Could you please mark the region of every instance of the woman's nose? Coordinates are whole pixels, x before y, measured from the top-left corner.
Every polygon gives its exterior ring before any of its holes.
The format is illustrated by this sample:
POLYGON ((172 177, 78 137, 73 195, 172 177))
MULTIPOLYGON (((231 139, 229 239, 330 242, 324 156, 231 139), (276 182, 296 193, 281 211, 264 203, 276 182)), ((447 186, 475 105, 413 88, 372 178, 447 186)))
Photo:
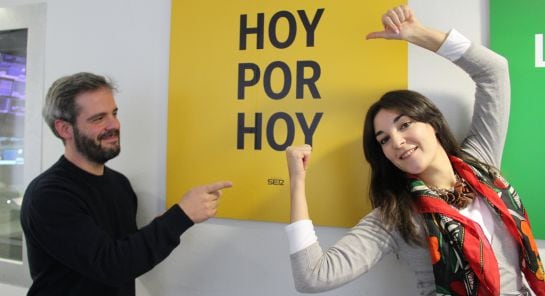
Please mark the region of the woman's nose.
POLYGON ((391 135, 391 142, 394 148, 400 148, 405 144, 405 140, 404 137, 397 133, 395 133, 391 135))

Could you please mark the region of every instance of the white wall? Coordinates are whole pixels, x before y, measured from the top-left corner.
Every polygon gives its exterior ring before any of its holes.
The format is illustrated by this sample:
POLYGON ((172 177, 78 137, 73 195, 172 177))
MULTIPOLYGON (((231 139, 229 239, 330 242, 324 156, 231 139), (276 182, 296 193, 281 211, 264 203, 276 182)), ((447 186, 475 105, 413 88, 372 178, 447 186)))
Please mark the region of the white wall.
MULTIPOLYGON (((5 30, 27 28, 27 64, 26 73, 27 77, 26 90, 25 90, 28 101, 38 98, 36 101, 38 104, 26 104, 25 115, 25 127, 24 131, 25 135, 24 148, 25 153, 24 172, 24 184, 28 184, 32 177, 40 173, 41 161, 41 141, 42 135, 40 127, 43 120, 41 116, 40 103, 43 92, 44 53, 45 33, 45 3, 36 3, 38 4, 10 7, 8 8, 4 7, 0 8, 0 30, 5 30)), ((26 253, 23 252, 23 264, 15 264, 0 259, 0 282, 8 282, 14 284, 23 285, 29 282, 30 278, 26 257, 26 253)))
MULTIPOLYGON (((91 71, 111 76, 117 81, 120 91, 117 97, 123 134, 122 154, 108 165, 125 173, 130 179, 139 197, 139 225, 143 225, 164 210, 165 196, 166 129, 170 16, 170 0, 45 0, 28 2, 47 2, 44 86, 48 86, 59 76, 79 71, 91 71)), ((247 295, 299 295, 293 288, 283 224, 213 219, 192 228, 183 235, 181 245, 162 263, 138 280, 138 295, 179 295, 202 296, 247 295)), ((440 107, 462 111, 447 113, 458 135, 467 127, 471 105, 467 98, 473 95, 473 87, 466 76, 448 63, 421 50, 410 47, 409 53, 410 87, 442 100, 438 102, 440 107)), ((488 1, 462 0, 458 1, 436 0, 412 0, 411 4, 422 21, 443 29, 455 27, 477 42, 487 42, 488 1)), ((403 263, 389 256, 376 269, 344 287, 320 295, 416 295, 413 278, 403 263)), ((50 166, 62 154, 62 144, 43 126, 43 168, 50 166)), ((344 233, 344 229, 322 227, 317 230, 320 241, 324 247, 333 243, 344 233)), ((26 289, 0 284, 0 295, 24 295, 26 289)), ((0 0, 0 6, 13 1, 0 0)))

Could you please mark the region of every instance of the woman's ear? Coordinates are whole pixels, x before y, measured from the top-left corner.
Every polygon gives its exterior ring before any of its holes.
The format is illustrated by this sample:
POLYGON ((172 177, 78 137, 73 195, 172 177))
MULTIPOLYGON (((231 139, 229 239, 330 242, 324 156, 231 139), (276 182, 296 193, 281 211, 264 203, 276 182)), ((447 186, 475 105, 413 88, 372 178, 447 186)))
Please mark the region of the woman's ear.
POLYGON ((57 133, 63 140, 64 141, 73 137, 73 128, 72 124, 64 120, 58 119, 56 119, 54 123, 55 129, 57 133))

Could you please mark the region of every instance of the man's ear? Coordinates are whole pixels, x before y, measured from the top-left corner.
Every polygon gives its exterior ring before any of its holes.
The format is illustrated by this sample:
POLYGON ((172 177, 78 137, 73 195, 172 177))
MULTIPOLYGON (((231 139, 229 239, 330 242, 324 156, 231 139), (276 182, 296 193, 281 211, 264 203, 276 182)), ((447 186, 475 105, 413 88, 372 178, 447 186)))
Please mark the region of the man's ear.
POLYGON ((64 140, 70 139, 73 138, 73 128, 72 124, 66 121, 58 119, 56 119, 54 124, 57 134, 64 140))

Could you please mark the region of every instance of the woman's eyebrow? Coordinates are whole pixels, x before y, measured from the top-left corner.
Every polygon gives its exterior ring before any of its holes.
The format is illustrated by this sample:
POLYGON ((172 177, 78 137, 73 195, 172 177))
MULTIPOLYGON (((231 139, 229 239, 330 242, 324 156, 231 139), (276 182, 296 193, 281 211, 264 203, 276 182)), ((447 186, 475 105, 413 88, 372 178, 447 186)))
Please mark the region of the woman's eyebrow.
MULTIPOLYGON (((397 116, 396 116, 393 121, 393 123, 395 123, 399 121, 401 117, 405 116, 405 114, 401 114, 397 116)), ((383 132, 384 131, 379 131, 375 133, 375 137, 376 137, 382 134, 383 132)))

